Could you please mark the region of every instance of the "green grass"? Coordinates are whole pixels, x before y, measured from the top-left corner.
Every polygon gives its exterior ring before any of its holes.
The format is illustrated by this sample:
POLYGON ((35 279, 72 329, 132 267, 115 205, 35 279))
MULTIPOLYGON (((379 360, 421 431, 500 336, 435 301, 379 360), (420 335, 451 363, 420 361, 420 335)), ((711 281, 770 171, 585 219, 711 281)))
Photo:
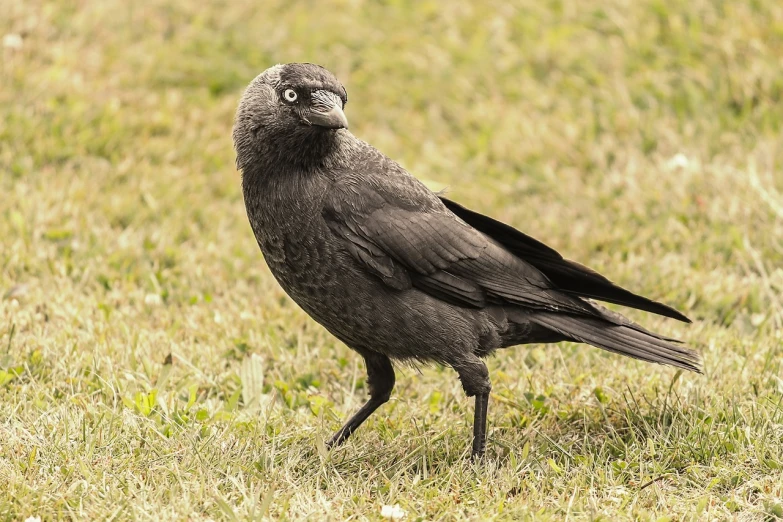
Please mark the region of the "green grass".
POLYGON ((763 520, 783 517, 783 113, 783 5, 778 1, 663 0, 582 2, 574 0, 464 2, 338 1, 189 2, 182 0, 52 2, 0 0, 0 402, 0 519, 89 519, 379 519, 382 505, 400 504, 408 520, 519 519, 763 520), (489 361, 493 381, 488 456, 482 466, 469 463, 472 409, 452 371, 434 367, 400 371, 394 397, 346 445, 329 453, 322 443, 367 396, 361 359, 313 322, 287 298, 266 269, 245 217, 230 137, 234 108, 245 85, 266 66, 285 61, 313 61, 332 69, 348 87, 351 130, 435 186, 448 186, 452 198, 513 224, 632 289, 685 310, 695 321, 691 326, 631 312, 649 328, 683 339, 704 355, 705 375, 681 374, 574 344, 522 347, 501 352, 489 361))

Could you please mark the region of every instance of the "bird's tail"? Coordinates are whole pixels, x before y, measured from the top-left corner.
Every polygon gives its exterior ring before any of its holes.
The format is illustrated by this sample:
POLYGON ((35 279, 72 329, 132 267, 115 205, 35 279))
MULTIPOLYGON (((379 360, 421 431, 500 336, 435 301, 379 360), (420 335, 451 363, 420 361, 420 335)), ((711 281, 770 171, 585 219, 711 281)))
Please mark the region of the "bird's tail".
POLYGON ((558 313, 541 312, 530 315, 530 321, 551 331, 559 333, 572 340, 589 344, 616 353, 650 362, 669 365, 701 373, 701 358, 697 352, 673 343, 672 340, 640 328, 635 325, 614 324, 599 317, 580 316, 558 313))

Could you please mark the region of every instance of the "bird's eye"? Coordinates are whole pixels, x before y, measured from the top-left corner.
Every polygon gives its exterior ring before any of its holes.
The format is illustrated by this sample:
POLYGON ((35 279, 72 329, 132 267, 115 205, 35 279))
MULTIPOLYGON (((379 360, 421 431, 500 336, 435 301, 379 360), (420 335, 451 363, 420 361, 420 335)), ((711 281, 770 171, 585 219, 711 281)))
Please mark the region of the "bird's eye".
POLYGON ((298 96, 298 95, 295 90, 291 89, 286 89, 283 93, 283 98, 288 102, 293 102, 297 100, 298 96))

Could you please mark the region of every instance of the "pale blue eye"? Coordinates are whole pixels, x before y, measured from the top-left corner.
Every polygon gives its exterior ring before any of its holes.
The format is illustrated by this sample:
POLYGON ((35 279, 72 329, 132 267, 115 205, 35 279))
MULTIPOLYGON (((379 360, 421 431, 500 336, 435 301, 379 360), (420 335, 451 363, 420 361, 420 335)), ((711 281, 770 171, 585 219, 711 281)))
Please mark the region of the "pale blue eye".
POLYGON ((292 89, 286 89, 283 94, 284 99, 289 102, 293 102, 297 100, 298 96, 296 92, 292 89))

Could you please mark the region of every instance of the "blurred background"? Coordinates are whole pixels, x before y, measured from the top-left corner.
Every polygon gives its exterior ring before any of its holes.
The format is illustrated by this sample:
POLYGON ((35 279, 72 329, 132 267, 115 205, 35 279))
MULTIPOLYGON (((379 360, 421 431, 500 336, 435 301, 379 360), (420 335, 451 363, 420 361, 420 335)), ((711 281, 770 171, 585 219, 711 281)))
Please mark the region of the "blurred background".
MULTIPOLYGON (((220 1, 0 1, 0 478, 12 485, 0 495, 0 507, 18 519, 25 504, 96 517, 109 516, 114 496, 96 493, 99 481, 126 472, 138 478, 143 471, 172 463, 145 460, 138 433, 180 431, 210 440, 210 429, 231 431, 241 406, 251 401, 240 367, 261 374, 258 392, 278 404, 264 429, 279 440, 278 454, 295 448, 301 468, 320 461, 313 451, 314 428, 325 433, 358 404, 364 394, 357 357, 314 324, 285 297, 264 266, 246 219, 230 135, 237 99, 254 75, 279 62, 316 62, 333 71, 347 88, 350 129, 436 189, 448 188, 449 197, 513 225, 623 285, 683 310, 697 322, 689 327, 634 313, 651 328, 685 339, 704 354, 708 378, 689 378, 682 408, 718 416, 729 394, 739 409, 780 402, 781 326, 783 326, 783 5, 778 0, 220 1), (109 442, 91 446, 87 436, 72 442, 65 433, 100 424, 107 414, 124 420, 109 442), (89 471, 54 472, 83 457, 89 471), (81 494, 67 489, 83 479, 81 494)), ((570 407, 586 418, 604 422, 588 396, 644 382, 652 405, 661 400, 672 373, 568 345, 553 359, 543 346, 503 353, 492 361, 496 395, 519 401, 526 392, 550 402, 543 415, 532 402, 520 408, 499 405, 490 416, 494 426, 526 425, 537 417, 537 428, 555 438, 570 407)), ((161 454, 184 453, 183 479, 139 478, 135 513, 218 513, 214 497, 193 492, 218 488, 229 506, 243 506, 238 488, 217 471, 244 460, 229 443, 207 471, 185 443, 153 439, 161 454), (158 495, 161 486, 179 492, 175 500, 158 495)), ((427 368, 421 376, 409 371, 396 392, 403 407, 390 406, 390 420, 367 424, 365 440, 393 446, 399 433, 413 434, 408 418, 417 406, 431 428, 454 426, 454 448, 468 440, 468 407, 452 374, 427 368)), ((574 483, 540 488, 538 505, 556 505, 574 483)), ((762 437, 769 425, 739 416, 725 428, 750 429, 748 440, 762 437)), ((779 449, 748 467, 747 476, 764 477, 772 469, 758 462, 781 462, 779 449)), ((726 470, 745 462, 741 448, 751 453, 751 442, 736 441, 736 457, 726 456, 726 470)), ((494 436, 516 452, 526 442, 511 430, 494 436)), ((309 508, 288 513, 318 513, 318 496, 289 497, 309 508)), ((344 517, 362 510, 333 496, 344 517)), ((763 504, 760 498, 735 502, 751 510, 763 504)), ((688 502, 653 505, 690 510, 688 502)), ((299 475, 283 485, 310 483, 299 475)))

